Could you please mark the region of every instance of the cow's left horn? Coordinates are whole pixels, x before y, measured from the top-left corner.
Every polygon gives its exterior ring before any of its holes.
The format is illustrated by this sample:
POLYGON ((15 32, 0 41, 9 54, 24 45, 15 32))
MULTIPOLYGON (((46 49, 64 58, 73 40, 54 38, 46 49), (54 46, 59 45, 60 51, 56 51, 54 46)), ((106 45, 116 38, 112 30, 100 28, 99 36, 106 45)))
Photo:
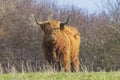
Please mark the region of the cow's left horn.
POLYGON ((60 24, 62 25, 65 25, 69 22, 70 14, 67 18, 68 19, 64 22, 60 24))
POLYGON ((66 21, 62 23, 60 23, 60 30, 63 30, 64 29, 64 25, 66 25, 69 21, 69 19, 70 15, 68 16, 66 21))

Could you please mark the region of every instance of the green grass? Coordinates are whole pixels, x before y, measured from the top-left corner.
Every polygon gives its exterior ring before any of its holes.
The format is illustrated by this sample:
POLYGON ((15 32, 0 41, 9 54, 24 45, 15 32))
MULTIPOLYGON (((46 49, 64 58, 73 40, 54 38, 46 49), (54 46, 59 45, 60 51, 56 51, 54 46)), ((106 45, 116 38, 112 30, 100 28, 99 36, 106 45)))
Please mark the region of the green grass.
POLYGON ((41 73, 43 72, 39 72, 37 73, 14 73, 4 74, 0 74, 0 80, 120 80, 120 72, 85 72, 71 73, 57 72, 59 73, 55 72, 45 72, 41 73))

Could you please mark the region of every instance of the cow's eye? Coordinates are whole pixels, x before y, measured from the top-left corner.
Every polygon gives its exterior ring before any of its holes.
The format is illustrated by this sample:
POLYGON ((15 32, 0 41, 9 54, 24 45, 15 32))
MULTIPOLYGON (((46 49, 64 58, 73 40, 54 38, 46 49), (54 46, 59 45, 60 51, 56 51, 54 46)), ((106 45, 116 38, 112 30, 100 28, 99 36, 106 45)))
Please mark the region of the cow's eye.
POLYGON ((49 21, 47 24, 46 22, 46 25, 50 25, 49 21))

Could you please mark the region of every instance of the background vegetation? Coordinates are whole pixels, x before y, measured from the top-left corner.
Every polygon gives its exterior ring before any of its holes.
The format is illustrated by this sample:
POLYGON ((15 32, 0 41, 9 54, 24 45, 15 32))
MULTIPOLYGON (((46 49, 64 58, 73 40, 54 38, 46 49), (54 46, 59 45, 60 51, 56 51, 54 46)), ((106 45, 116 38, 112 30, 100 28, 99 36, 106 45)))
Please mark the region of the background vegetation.
POLYGON ((77 27, 77 28, 81 34, 81 39, 80 54, 80 58, 81 64, 80 64, 82 72, 83 71, 108 71, 115 70, 115 71, 120 69, 120 0, 115 0, 115 2, 108 0, 106 4, 100 9, 100 13, 95 13, 89 14, 87 11, 77 7, 73 6, 63 6, 65 7, 58 6, 57 0, 6 0, 0 0, 0 71, 1 73, 14 71, 21 72, 33 72, 37 71, 50 70, 50 69, 46 64, 44 59, 42 50, 41 45, 42 41, 43 33, 39 26, 37 25, 36 24, 33 15, 37 16, 37 18, 41 21, 47 20, 50 19, 54 19, 62 21, 64 21, 68 15, 69 14, 71 15, 69 24, 67 25, 71 25, 77 27))

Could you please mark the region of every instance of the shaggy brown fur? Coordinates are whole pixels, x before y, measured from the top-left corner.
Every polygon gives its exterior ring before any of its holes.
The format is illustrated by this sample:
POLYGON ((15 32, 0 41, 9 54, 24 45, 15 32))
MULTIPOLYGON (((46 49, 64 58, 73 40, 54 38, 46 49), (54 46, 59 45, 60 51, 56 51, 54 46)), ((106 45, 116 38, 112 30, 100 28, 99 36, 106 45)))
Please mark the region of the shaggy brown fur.
POLYGON ((44 37, 42 46, 43 48, 45 58, 48 62, 49 64, 54 65, 56 70, 64 71, 67 72, 65 71, 70 71, 70 70, 75 72, 79 70, 79 51, 80 39, 79 32, 73 27, 67 26, 65 25, 60 25, 62 24, 58 21, 54 20, 48 20, 48 21, 40 23, 39 23, 36 21, 40 26, 41 28, 44 32, 44 37), (60 27, 62 26, 62 28, 60 27))

